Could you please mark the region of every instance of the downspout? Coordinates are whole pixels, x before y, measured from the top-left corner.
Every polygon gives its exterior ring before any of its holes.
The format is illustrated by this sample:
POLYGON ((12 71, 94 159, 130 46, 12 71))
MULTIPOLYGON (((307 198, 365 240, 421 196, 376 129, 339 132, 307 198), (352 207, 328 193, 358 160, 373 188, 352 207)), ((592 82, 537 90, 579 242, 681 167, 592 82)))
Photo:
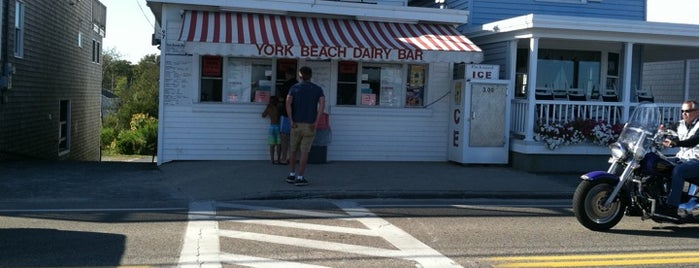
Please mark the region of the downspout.
MULTIPOLYGON (((157 157, 156 165, 160 166, 163 164, 164 132, 164 123, 166 115, 164 107, 165 106, 164 99, 164 81, 166 81, 166 70, 165 65, 168 55, 164 52, 168 50, 168 46, 166 30, 168 26, 167 12, 163 12, 166 8, 162 6, 160 8, 161 15, 160 22, 160 42, 159 48, 161 52, 159 66, 160 70, 159 75, 158 92, 159 96, 158 101, 158 126, 156 146, 156 151, 155 153, 157 157)), ((157 18, 154 18, 154 26, 158 25, 157 18)), ((180 11, 181 16, 183 16, 183 11, 180 11)))
POLYGON ((685 60, 684 69, 685 73, 684 74, 684 83, 683 87, 684 91, 684 98, 685 100, 690 99, 690 81, 691 69, 691 65, 690 60, 685 60))

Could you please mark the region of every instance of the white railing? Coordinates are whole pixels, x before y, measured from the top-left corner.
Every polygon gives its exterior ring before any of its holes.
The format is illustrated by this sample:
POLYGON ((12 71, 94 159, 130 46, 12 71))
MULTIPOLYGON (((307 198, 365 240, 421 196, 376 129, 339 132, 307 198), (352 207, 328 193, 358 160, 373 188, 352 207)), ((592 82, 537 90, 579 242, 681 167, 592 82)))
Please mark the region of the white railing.
MULTIPOLYGON (((515 136, 525 139, 531 140, 532 137, 527 137, 527 130, 533 130, 537 122, 549 124, 559 122, 567 122, 579 119, 586 119, 601 120, 613 124, 622 123, 627 116, 622 115, 625 107, 622 103, 612 102, 584 101, 540 100, 535 101, 534 117, 533 120, 527 120, 528 109, 530 108, 528 100, 524 99, 514 99, 512 103, 511 131, 515 136)), ((680 113, 680 104, 676 103, 655 103, 660 107, 663 124, 679 121, 680 113)), ((638 103, 631 103, 629 106, 630 113, 638 103)))
POLYGON ((374 4, 385 5, 404 6, 408 6, 408 4, 407 0, 328 0, 331 1, 350 2, 357 3, 374 4))

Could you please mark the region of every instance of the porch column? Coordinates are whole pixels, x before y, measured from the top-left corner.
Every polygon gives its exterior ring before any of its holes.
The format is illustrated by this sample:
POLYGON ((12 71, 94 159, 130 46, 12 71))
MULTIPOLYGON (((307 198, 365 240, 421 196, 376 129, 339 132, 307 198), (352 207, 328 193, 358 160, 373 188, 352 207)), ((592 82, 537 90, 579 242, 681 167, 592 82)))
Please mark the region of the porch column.
POLYGON ((622 96, 623 107, 622 118, 621 122, 625 122, 628 121, 630 108, 631 98, 631 78, 632 66, 633 50, 634 43, 628 42, 624 44, 624 61, 622 73, 622 89, 624 93, 622 96))
POLYGON ((523 141, 533 141, 534 134, 535 114, 535 105, 536 99, 535 99, 537 75, 538 57, 538 46, 539 38, 533 36, 530 40, 529 50, 528 71, 527 83, 528 101, 526 120, 525 124, 526 128, 525 136, 523 141))
POLYGON ((684 69, 685 72, 684 77, 684 100, 686 100, 690 99, 690 86, 691 64, 690 60, 685 60, 685 64, 684 69))

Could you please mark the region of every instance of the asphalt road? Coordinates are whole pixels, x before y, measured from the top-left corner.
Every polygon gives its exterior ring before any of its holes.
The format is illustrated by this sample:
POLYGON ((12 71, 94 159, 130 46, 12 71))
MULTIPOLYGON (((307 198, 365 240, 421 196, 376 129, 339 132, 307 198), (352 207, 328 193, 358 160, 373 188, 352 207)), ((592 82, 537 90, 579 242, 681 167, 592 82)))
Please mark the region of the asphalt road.
POLYGON ((561 265, 595 267, 645 266, 650 267, 694 267, 699 261, 699 254, 694 249, 699 247, 699 227, 692 225, 675 226, 627 217, 615 228, 608 232, 592 232, 578 224, 571 212, 569 200, 507 200, 479 199, 411 200, 389 199, 345 200, 314 199, 220 202, 198 202, 190 204, 190 208, 164 208, 83 210, 0 210, 0 267, 32 266, 132 266, 173 267, 178 265, 220 264, 224 267, 288 267, 292 265, 316 267, 552 267, 561 265))

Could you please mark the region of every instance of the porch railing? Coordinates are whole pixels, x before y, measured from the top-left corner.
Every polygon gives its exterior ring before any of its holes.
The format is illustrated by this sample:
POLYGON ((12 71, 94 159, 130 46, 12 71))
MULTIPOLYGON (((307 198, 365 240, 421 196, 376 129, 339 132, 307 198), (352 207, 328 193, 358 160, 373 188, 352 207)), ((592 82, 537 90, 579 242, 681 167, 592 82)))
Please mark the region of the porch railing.
MULTIPOLYGON (((537 122, 549 124, 559 122, 567 122, 579 119, 584 119, 602 120, 611 124, 623 123, 628 116, 623 114, 625 107, 623 103, 615 102, 608 102, 588 101, 584 102, 576 101, 546 100, 536 100, 534 104, 534 119, 529 121, 527 116, 530 103, 525 99, 516 99, 512 101, 512 109, 511 132, 522 139, 530 140, 534 138, 527 135, 533 135, 533 130, 537 122)), ((677 103, 655 103, 660 107, 662 120, 664 124, 672 123, 678 121, 680 117, 680 105, 677 103)), ((633 107, 637 106, 639 103, 629 103, 629 111, 633 111, 633 107)))

